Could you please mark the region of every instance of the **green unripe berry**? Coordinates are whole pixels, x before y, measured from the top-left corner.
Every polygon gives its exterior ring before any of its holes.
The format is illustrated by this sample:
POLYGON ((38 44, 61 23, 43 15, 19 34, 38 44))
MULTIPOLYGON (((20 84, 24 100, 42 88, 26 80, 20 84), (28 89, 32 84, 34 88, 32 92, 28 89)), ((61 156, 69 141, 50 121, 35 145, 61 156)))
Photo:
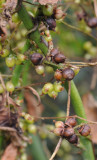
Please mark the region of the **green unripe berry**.
POLYGON ((48 94, 50 97, 55 99, 58 95, 58 92, 57 92, 53 90, 54 91, 49 92, 48 94))
POLYGON ((95 56, 97 53, 97 48, 95 47, 91 47, 89 51, 90 55, 95 56))
POLYGON ((13 83, 10 81, 9 80, 6 84, 6 90, 9 92, 13 92, 15 88, 14 87, 13 83))
POLYGON ((24 132, 27 128, 27 125, 23 122, 19 122, 19 126, 23 129, 24 132))
POLYGON ((43 7, 43 14, 46 16, 51 16, 53 13, 53 6, 49 4, 45 5, 43 7))
POLYGON ((83 48, 88 51, 91 49, 92 45, 93 44, 89 41, 87 41, 86 43, 85 41, 83 48))
POLYGON ((37 73, 37 74, 42 75, 44 74, 44 66, 40 65, 38 65, 35 69, 37 73))
POLYGON ((10 56, 6 58, 5 61, 7 66, 9 67, 13 67, 15 64, 15 57, 11 56, 10 56))
POLYGON ((16 13, 12 15, 12 20, 14 23, 18 23, 20 19, 19 18, 18 14, 16 13))
POLYGON ((19 61, 23 62, 25 59, 25 55, 23 54, 18 54, 17 57, 19 61))
POLYGON ((4 91, 4 89, 1 83, 0 86, 0 93, 1 95, 4 91))
POLYGON ((45 30, 45 34, 46 36, 50 36, 50 31, 49 30, 45 30))
POLYGON ((42 90, 43 95, 44 94, 48 94, 46 93, 53 91, 53 84, 52 83, 49 83, 45 84, 42 90))
POLYGON ((64 87, 60 84, 62 83, 59 83, 55 82, 54 85, 54 89, 56 92, 60 92, 64 90, 64 87))
MULTIPOLYGON (((15 34, 15 38, 17 41, 21 40, 22 36, 21 38, 21 34, 22 33, 18 32, 15 34)), ((21 48, 21 43, 18 43, 17 46, 19 48, 21 48)))
POLYGON ((30 114, 25 114, 24 116, 25 120, 29 123, 34 123, 34 118, 29 115, 30 114))
POLYGON ((3 51, 1 55, 3 57, 7 57, 9 54, 10 53, 9 50, 5 49, 1 50, 3 51))
POLYGON ((16 65, 20 65, 22 63, 16 56, 15 61, 15 63, 16 65))
POLYGON ((50 36, 46 36, 45 39, 47 42, 53 41, 52 40, 51 34, 50 36))
POLYGON ((33 124, 29 124, 27 130, 28 128, 28 132, 34 134, 37 132, 37 129, 35 125, 33 124))
POLYGON ((23 29, 21 30, 21 34, 24 38, 26 36, 27 32, 27 30, 25 29, 23 29))
POLYGON ((38 15, 40 11, 38 7, 36 5, 35 7, 34 5, 33 10, 34 17, 38 16, 38 15))
POLYGON ((45 67, 46 71, 46 72, 51 73, 54 71, 52 67, 48 66, 45 67))
POLYGON ((90 27, 86 26, 85 28, 85 32, 89 34, 90 32, 91 34, 92 29, 90 27))

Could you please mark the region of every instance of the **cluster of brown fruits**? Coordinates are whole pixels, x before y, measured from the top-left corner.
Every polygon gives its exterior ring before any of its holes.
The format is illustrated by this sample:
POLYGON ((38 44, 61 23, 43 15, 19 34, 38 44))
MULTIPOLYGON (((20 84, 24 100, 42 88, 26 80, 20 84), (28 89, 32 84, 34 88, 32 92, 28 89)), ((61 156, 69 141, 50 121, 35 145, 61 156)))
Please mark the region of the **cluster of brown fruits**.
MULTIPOLYGON (((73 69, 69 67, 67 68, 66 66, 66 68, 58 70, 58 69, 56 70, 54 76, 57 81, 72 80, 77 73, 78 75, 79 69, 80 68, 73 68, 73 69)), ((42 73, 43 75, 44 71, 42 64, 41 66, 43 59, 43 55, 39 53, 34 53, 30 55, 30 59, 32 63, 36 66, 36 72, 38 69, 40 73, 38 74, 42 73)), ((64 63, 66 59, 66 58, 62 53, 61 54, 59 50, 55 48, 56 49, 51 50, 50 54, 49 56, 51 57, 51 61, 53 61, 53 62, 58 64, 60 63, 64 63)))
POLYGON ((47 27, 50 31, 51 30, 55 31, 56 25, 56 20, 60 20, 64 18, 65 14, 62 8, 62 6, 47 4, 42 6, 40 5, 38 6, 35 16, 35 20, 39 21, 44 22, 44 23, 47 27))
POLYGON ((60 52, 57 48, 55 48, 51 50, 50 55, 52 61, 58 64, 60 63, 64 63, 66 59, 66 57, 61 53, 60 52))
POLYGON ((95 17, 89 18, 86 12, 84 11, 80 12, 82 13, 77 13, 77 16, 78 20, 84 20, 86 23, 90 28, 94 28, 97 27, 97 17, 95 17))
MULTIPOLYGON (((62 121, 56 121, 55 123, 55 127, 56 127, 53 132, 56 134, 54 135, 61 136, 63 138, 64 138, 69 142, 73 144, 78 144, 78 137, 76 133, 75 132, 74 127, 75 127, 77 123, 74 117, 69 117, 71 118, 68 118, 65 122, 64 124, 62 121)), ((77 128, 77 131, 83 136, 88 136, 90 134, 91 130, 92 129, 88 126, 90 125, 85 124, 83 125, 82 126, 77 128)))
MULTIPOLYGON (((74 78, 75 74, 74 70, 70 68, 66 68, 62 70, 56 70, 55 75, 54 76, 57 81, 66 80, 72 80, 74 78)), ((59 64, 60 63, 64 63, 66 59, 66 58, 62 53, 61 54, 59 50, 55 48, 56 49, 51 50, 50 56, 52 61, 55 63, 59 64)))
POLYGON ((54 76, 57 81, 68 80, 69 81, 73 79, 75 75, 75 71, 74 73, 73 69, 69 68, 66 68, 62 70, 56 70, 55 74, 54 75, 54 76))
POLYGON ((45 16, 48 16, 46 17, 45 18, 45 22, 47 23, 47 26, 49 30, 55 30, 56 26, 56 20, 58 20, 63 19, 65 15, 63 11, 61 6, 55 6, 48 4, 44 6, 43 5, 43 10, 42 11, 44 15, 45 16))

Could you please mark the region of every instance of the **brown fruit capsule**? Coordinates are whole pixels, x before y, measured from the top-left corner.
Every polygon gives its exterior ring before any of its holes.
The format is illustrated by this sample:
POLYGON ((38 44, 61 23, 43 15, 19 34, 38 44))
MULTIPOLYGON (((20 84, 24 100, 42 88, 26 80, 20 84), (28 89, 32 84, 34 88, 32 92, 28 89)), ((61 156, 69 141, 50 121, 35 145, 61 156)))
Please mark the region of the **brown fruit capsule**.
POLYGON ((52 57, 53 57, 57 54, 60 53, 58 49, 56 48, 55 48, 51 50, 50 55, 52 57))
POLYGON ((62 72, 58 70, 57 69, 54 75, 54 77, 57 81, 61 81, 62 79, 62 72))
POLYGON ((69 137, 68 141, 73 144, 77 144, 78 142, 78 138, 76 134, 74 134, 70 137, 69 137))
POLYGON ((64 128, 64 123, 61 121, 56 121, 55 123, 55 127, 58 128, 64 128))
POLYGON ((73 117, 71 117, 67 119, 65 123, 66 125, 74 127, 74 125, 75 127, 77 123, 75 118, 73 117))
POLYGON ((87 125, 84 125, 79 128, 78 127, 78 131, 82 136, 86 136, 90 135, 91 130, 90 126, 86 124, 87 125))
POLYGON ((67 138, 73 135, 74 133, 74 129, 72 127, 68 127, 64 129, 64 131, 63 136, 67 138))
POLYGON ((63 19, 65 15, 63 9, 62 11, 62 7, 57 7, 55 11, 55 15, 54 15, 57 20, 62 19, 63 19))
POLYGON ((97 18, 95 16, 94 18, 88 19, 87 24, 90 28, 94 28, 97 27, 97 18))
POLYGON ((59 53, 60 54, 56 54, 53 58, 54 61, 59 64, 60 63, 64 63, 66 58, 64 55, 59 53))
POLYGON ((41 54, 37 53, 33 53, 30 57, 31 62, 35 65, 39 65, 41 62, 43 58, 43 56, 41 54))
POLYGON ((73 70, 69 68, 65 68, 67 69, 63 70, 62 74, 64 79, 68 80, 72 80, 74 78, 75 74, 73 70))
POLYGON ((48 26, 49 30, 53 30, 54 31, 56 27, 56 22, 53 18, 49 17, 51 18, 47 18, 46 21, 46 22, 48 26))
POLYGON ((55 128, 53 132, 54 132, 56 136, 63 136, 64 128, 55 128))

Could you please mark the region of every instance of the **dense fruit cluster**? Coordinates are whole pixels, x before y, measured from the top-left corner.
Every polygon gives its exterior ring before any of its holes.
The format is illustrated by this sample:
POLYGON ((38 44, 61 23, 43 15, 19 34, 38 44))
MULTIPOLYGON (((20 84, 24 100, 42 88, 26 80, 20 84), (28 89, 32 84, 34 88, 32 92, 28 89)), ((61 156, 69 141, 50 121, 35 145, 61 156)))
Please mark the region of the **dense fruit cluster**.
POLYGON ((56 48, 55 48, 51 50, 50 55, 52 61, 58 64, 60 63, 64 63, 66 58, 64 55, 60 53, 60 51, 56 48))
POLYGON ((60 82, 54 82, 54 84, 50 83, 47 83, 43 86, 42 91, 43 94, 47 94, 51 97, 55 99, 58 95, 58 92, 62 92, 60 91, 64 90, 64 86, 63 88, 60 82))
POLYGON ((8 49, 4 49, 3 50, 2 45, 0 45, 0 56, 4 58, 5 58, 5 62, 7 66, 7 67, 11 68, 15 66, 16 65, 20 64, 25 61, 26 58, 25 55, 20 53, 20 54, 15 55, 15 53, 11 53, 8 49))
POLYGON ((81 11, 83 12, 77 13, 77 17, 79 21, 80 21, 84 20, 87 25, 91 28, 96 28, 97 26, 97 18, 95 17, 90 18, 86 12, 85 11, 81 11))
POLYGON ((75 75, 75 73, 73 69, 70 68, 66 68, 62 70, 56 70, 55 74, 54 75, 54 76, 57 81, 68 80, 69 81, 73 79, 75 75))
MULTIPOLYGON (((68 118, 65 122, 64 124, 62 121, 56 121, 55 124, 55 128, 53 132, 56 134, 54 135, 60 136, 64 138, 69 142, 73 144, 78 144, 78 137, 75 131, 75 130, 74 126, 75 127, 77 123, 74 117, 69 117, 71 118, 68 118)), ((83 136, 87 136, 89 135, 91 131, 90 127, 86 124, 85 125, 81 125, 83 126, 77 128, 77 131, 83 136)))

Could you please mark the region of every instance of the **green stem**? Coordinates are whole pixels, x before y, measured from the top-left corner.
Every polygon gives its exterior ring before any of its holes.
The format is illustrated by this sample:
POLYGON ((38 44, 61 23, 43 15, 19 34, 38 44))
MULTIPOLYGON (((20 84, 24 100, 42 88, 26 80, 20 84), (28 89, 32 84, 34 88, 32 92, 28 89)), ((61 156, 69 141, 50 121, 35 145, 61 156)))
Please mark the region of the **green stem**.
POLYGON ((27 85, 28 72, 31 64, 30 61, 26 61, 23 69, 22 80, 22 84, 23 86, 27 85))
MULTIPOLYGON (((22 65, 16 65, 16 66, 13 72, 12 81, 15 87, 16 86, 17 86, 20 76, 24 66, 22 65)), ((22 53, 24 53, 29 49, 30 45, 30 41, 28 40, 27 40, 22 50, 22 53)))
MULTIPOLYGON (((30 31, 30 29, 31 31, 33 27, 34 29, 34 24, 31 18, 23 5, 21 5, 20 10, 19 8, 18 14, 20 18, 23 22, 25 27, 26 27, 26 29, 30 31)), ((48 49, 44 43, 42 42, 40 34, 37 28, 35 31, 31 32, 31 35, 30 33, 29 38, 35 42, 41 50, 46 57, 48 50, 48 49)))
MULTIPOLYGON (((83 118, 86 119, 85 111, 84 108, 81 98, 77 89, 73 81, 71 81, 71 102, 73 106, 75 112, 78 116, 83 118)), ((95 160, 94 156, 93 149, 91 141, 87 138, 81 136, 80 139, 80 141, 85 149, 86 150, 83 150, 82 154, 83 160, 95 160)), ((80 119, 78 119, 78 123, 81 124, 79 123, 84 123, 86 122, 80 119)), ((68 84, 66 81, 65 86, 66 90, 68 90, 68 84)))

